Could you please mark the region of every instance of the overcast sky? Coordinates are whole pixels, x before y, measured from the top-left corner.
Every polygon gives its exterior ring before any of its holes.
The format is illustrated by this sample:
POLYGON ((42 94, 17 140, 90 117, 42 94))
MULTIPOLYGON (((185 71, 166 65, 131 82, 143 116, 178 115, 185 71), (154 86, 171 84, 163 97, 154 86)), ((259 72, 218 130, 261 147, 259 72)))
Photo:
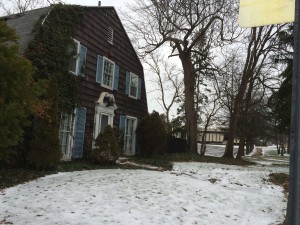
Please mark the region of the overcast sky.
MULTIPOLYGON (((101 0, 101 6, 114 6, 117 10, 121 8, 125 7, 125 4, 132 1, 133 0, 101 0)), ((63 0, 63 2, 71 4, 85 5, 90 6, 98 6, 98 0, 63 0)))

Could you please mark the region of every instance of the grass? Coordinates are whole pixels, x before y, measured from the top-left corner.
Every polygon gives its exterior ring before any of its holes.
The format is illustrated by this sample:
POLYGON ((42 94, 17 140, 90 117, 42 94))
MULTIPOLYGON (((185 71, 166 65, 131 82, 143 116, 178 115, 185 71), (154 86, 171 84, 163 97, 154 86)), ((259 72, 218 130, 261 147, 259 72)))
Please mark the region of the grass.
POLYGON ((237 165, 244 166, 255 165, 256 163, 240 159, 238 160, 219 157, 205 156, 200 156, 199 154, 195 153, 196 154, 190 153, 181 153, 179 154, 166 154, 159 156, 154 156, 150 158, 140 157, 129 157, 129 160, 139 164, 145 164, 158 167, 161 167, 169 170, 172 169, 172 162, 195 162, 214 163, 232 165, 237 165))
POLYGON ((5 188, 11 187, 16 185, 19 184, 27 182, 52 173, 52 171, 38 171, 22 168, 5 168, 0 170, 0 191, 5 188))
MULTIPOLYGON (((40 171, 32 170, 25 168, 3 168, 0 171, 0 190, 33 180, 50 174, 54 174, 60 172, 67 172, 87 170, 104 169, 140 169, 140 167, 133 166, 129 165, 101 165, 93 163, 89 161, 83 160, 79 160, 77 161, 65 162, 61 162, 58 166, 56 170, 50 171, 40 171)), ((255 163, 243 160, 230 159, 215 157, 205 156, 201 156, 198 154, 182 153, 180 154, 167 154, 160 156, 155 156, 150 158, 140 157, 129 157, 129 160, 138 164, 145 164, 158 167, 162 167, 163 169, 170 170, 172 169, 172 162, 195 162, 216 163, 234 165, 246 166, 250 165, 254 165, 255 163)))
POLYGON ((39 178, 47 175, 54 174, 61 172, 67 172, 87 170, 106 169, 141 169, 135 166, 125 165, 100 165, 84 160, 77 160, 79 161, 62 162, 58 165, 57 169, 48 171, 39 171, 26 168, 11 168, 7 167, 0 170, 0 191, 5 188, 11 187, 20 184, 39 178))

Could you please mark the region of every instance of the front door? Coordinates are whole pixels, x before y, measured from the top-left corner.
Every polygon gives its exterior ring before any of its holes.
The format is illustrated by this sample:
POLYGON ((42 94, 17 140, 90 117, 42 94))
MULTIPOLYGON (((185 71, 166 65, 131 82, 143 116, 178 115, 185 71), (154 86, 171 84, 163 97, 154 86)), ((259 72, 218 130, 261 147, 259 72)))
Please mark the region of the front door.
POLYGON ((137 120, 138 119, 134 118, 127 117, 126 120, 125 135, 124 152, 125 155, 134 155, 135 153, 135 149, 136 137, 135 133, 137 125, 137 120))

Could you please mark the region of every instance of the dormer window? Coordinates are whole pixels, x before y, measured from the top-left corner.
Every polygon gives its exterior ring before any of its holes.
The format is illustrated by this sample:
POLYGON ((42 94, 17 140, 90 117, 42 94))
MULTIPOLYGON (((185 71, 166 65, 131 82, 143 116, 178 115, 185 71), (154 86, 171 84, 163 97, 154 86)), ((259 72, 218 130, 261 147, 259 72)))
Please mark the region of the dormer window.
POLYGON ((108 42, 113 45, 113 29, 110 27, 108 27, 108 42))

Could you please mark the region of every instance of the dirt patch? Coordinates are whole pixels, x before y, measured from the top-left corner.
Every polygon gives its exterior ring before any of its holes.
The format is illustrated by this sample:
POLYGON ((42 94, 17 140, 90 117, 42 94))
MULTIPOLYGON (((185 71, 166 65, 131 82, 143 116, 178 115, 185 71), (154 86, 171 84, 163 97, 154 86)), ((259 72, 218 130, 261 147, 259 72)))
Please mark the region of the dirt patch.
POLYGON ((270 181, 275 184, 283 187, 285 193, 288 193, 288 188, 289 178, 288 174, 282 173, 272 173, 268 176, 270 177, 270 181))

